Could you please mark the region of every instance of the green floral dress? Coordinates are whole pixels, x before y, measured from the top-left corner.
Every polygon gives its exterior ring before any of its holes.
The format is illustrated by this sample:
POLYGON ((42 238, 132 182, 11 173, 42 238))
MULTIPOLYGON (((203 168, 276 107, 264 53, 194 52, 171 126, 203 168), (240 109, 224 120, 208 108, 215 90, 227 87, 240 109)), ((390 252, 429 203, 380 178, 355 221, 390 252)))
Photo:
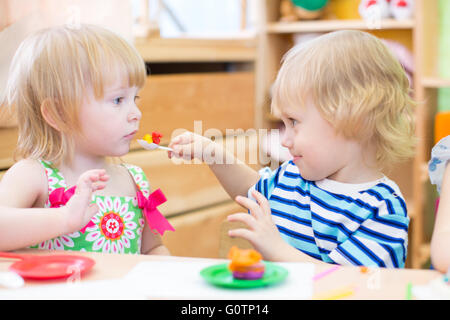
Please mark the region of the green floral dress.
MULTIPOLYGON (((143 226, 144 228, 145 220, 142 210, 138 206, 136 196, 105 196, 93 195, 93 202, 97 204, 99 208, 99 212, 91 219, 91 225, 86 228, 84 233, 79 231, 63 235, 57 237, 32 246, 34 248, 52 250, 87 251, 92 252, 140 254, 143 226)), ((61 187, 68 188, 64 179, 58 169, 54 168, 49 161, 40 160, 45 169, 48 180, 49 194, 54 190, 61 187)), ((128 170, 137 186, 144 196, 148 197, 150 189, 149 183, 143 170, 137 166, 126 164, 121 164, 128 170)), ((44 207, 50 207, 50 202, 48 199, 44 207)))

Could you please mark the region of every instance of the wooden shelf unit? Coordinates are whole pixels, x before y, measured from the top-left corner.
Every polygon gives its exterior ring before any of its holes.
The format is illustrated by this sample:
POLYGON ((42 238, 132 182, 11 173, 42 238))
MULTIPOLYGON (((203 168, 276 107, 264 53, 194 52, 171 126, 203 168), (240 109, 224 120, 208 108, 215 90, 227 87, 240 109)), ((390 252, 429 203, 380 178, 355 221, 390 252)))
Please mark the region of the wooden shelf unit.
POLYGON ((401 21, 392 19, 387 19, 381 20, 379 25, 375 26, 372 26, 364 20, 358 19, 354 19, 350 20, 319 20, 309 21, 287 22, 279 22, 269 23, 267 26, 267 33, 286 33, 309 32, 325 32, 349 29, 365 30, 380 29, 412 29, 414 26, 414 20, 410 19, 401 21))
POLYGON ((226 38, 219 39, 215 38, 141 38, 135 39, 135 46, 146 62, 160 63, 161 62, 253 62, 256 58, 256 49, 257 43, 256 36, 252 35, 243 35, 242 37, 226 38))
POLYGON ((439 77, 424 77, 421 79, 421 83, 422 87, 427 88, 437 88, 435 89, 450 87, 450 79, 443 78, 439 77))
MULTIPOLYGON (((425 67, 426 63, 436 58, 436 37, 430 36, 437 31, 428 25, 436 24, 437 12, 437 1, 416 0, 414 18, 403 21, 391 19, 382 20, 375 30, 362 19, 342 20, 331 19, 311 21, 285 22, 279 22, 279 15, 280 1, 274 0, 264 0, 260 9, 261 15, 261 27, 256 74, 257 111, 262 117, 260 122, 263 127, 270 128, 275 126, 277 122, 276 117, 270 115, 270 88, 280 67, 281 58, 293 45, 292 35, 296 33, 318 33, 349 29, 356 29, 369 32, 379 37, 397 41, 403 44, 413 52, 415 65, 414 82, 414 97, 418 102, 429 101, 419 104, 416 110, 416 130, 419 140, 415 157, 409 161, 398 165, 391 171, 386 173, 390 178, 397 182, 405 198, 411 220, 409 236, 409 250, 407 267, 420 268, 429 257, 429 247, 424 232, 424 223, 426 215, 431 214, 429 211, 431 199, 425 195, 429 186, 427 170, 427 165, 433 141, 430 128, 432 123, 431 114, 433 109, 429 110, 429 104, 436 100, 435 95, 436 88, 450 86, 450 80, 430 76, 436 74, 434 69, 429 71, 429 66, 425 67), (426 48, 425 38, 431 47, 426 48)), ((337 4, 337 0, 331 0, 332 4, 337 4)), ((334 17, 332 13, 326 17, 334 17)))

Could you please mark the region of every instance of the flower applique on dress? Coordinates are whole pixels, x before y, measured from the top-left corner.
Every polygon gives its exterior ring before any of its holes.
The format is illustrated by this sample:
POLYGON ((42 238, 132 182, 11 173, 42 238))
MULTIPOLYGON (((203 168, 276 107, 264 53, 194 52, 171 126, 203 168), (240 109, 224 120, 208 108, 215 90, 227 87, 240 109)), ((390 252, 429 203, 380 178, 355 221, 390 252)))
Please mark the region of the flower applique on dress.
MULTIPOLYGON (((142 240, 142 233, 145 223, 145 217, 144 212, 138 204, 138 199, 139 195, 149 197, 150 186, 143 170, 135 165, 123 164, 133 178, 139 189, 136 196, 109 196, 93 195, 92 202, 96 203, 99 208, 99 212, 93 216, 89 224, 85 226, 82 230, 39 243, 33 248, 48 249, 98 252, 109 253, 124 253, 139 254, 142 240)), ((49 162, 41 160, 41 162, 45 168, 49 183, 49 198, 45 206, 47 207, 64 205, 70 197, 70 190, 74 188, 68 189, 64 179, 59 171, 49 162), (55 205, 55 199, 59 201, 55 205)), ((154 210, 158 211, 155 206, 154 210)))

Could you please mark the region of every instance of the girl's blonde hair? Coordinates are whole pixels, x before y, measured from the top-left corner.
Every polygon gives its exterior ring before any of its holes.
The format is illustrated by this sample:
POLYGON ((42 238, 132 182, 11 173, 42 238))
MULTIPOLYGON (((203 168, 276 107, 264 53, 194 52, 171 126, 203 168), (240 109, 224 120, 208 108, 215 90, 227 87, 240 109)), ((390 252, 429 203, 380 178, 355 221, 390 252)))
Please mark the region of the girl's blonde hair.
POLYGON ((383 43, 382 41, 366 32, 345 30, 329 33, 294 47, 285 55, 283 63, 273 87, 272 111, 283 110, 283 106, 296 107, 304 107, 305 99, 310 98, 325 119, 333 125, 337 132, 350 139, 355 139, 363 143, 375 143, 377 152, 377 162, 380 167, 387 166, 413 155, 415 145, 413 108, 415 104, 410 95, 410 84, 403 67, 383 43))
POLYGON ((72 135, 79 129, 78 110, 90 89, 97 100, 103 98, 105 86, 112 84, 118 80, 122 80, 129 86, 143 87, 146 79, 146 70, 144 61, 138 53, 127 41, 110 31, 101 27, 92 25, 82 25, 78 28, 71 28, 67 26, 60 26, 41 30, 25 39, 18 48, 11 65, 6 92, 7 104, 15 108, 19 120, 18 127, 19 135, 15 158, 23 158, 46 159, 57 164, 64 159, 70 161, 73 152, 72 135), (46 111, 58 129, 53 128, 44 118, 41 111, 41 106, 45 106, 46 111))

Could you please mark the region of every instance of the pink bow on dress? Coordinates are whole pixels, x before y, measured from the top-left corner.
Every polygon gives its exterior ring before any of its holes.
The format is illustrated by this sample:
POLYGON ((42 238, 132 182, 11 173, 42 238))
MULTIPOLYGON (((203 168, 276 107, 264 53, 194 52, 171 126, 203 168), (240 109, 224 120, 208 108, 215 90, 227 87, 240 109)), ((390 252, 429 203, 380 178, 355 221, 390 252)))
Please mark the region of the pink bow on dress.
POLYGON ((55 189, 51 192, 49 196, 50 208, 57 208, 65 205, 68 201, 73 195, 75 191, 76 187, 77 186, 72 187, 66 191, 64 187, 62 187, 55 189))
MULTIPOLYGON (((57 208, 65 205, 75 192, 76 186, 73 186, 66 191, 64 187, 62 187, 55 189, 51 192, 49 196, 50 208, 57 208)), ((96 225, 91 221, 89 221, 89 223, 79 231, 82 233, 85 233, 87 227, 91 227, 96 225)))
POLYGON ((167 201, 165 196, 160 189, 157 189, 146 198, 140 190, 137 191, 137 195, 138 207, 142 209, 145 216, 151 229, 156 229, 162 236, 166 230, 176 231, 170 224, 156 207, 167 201))

